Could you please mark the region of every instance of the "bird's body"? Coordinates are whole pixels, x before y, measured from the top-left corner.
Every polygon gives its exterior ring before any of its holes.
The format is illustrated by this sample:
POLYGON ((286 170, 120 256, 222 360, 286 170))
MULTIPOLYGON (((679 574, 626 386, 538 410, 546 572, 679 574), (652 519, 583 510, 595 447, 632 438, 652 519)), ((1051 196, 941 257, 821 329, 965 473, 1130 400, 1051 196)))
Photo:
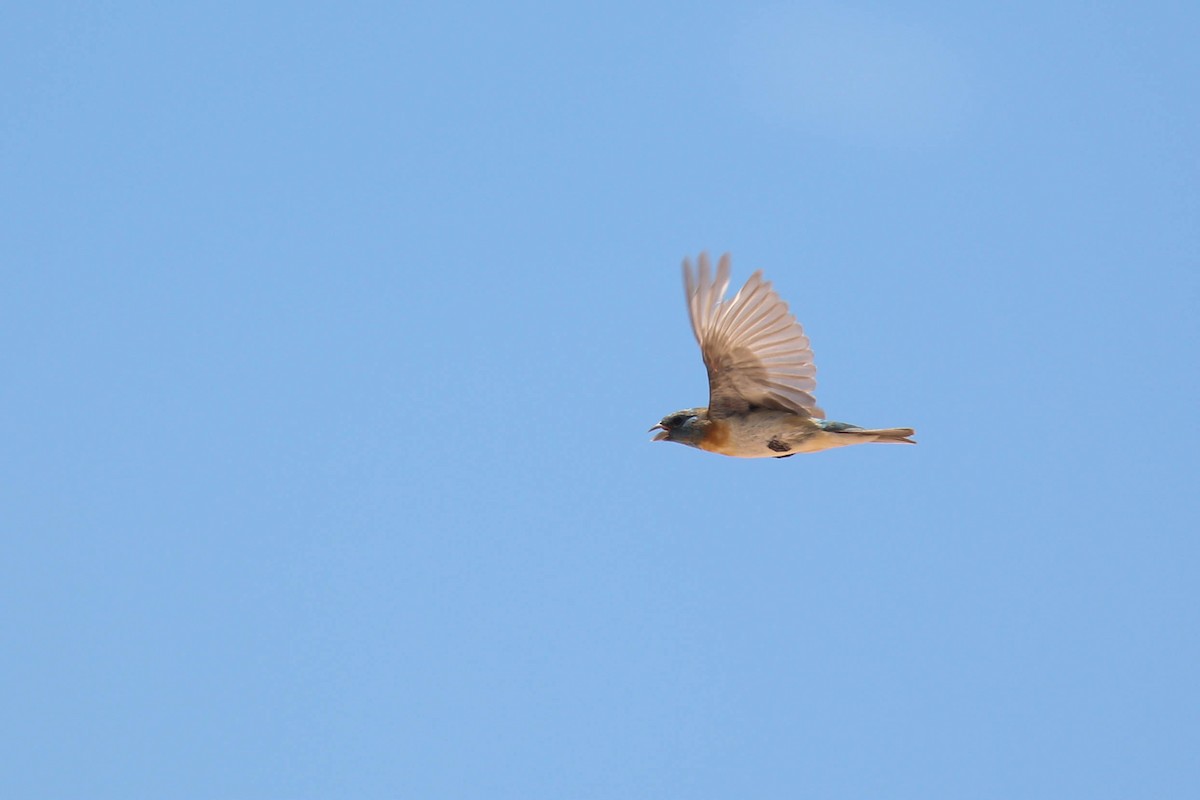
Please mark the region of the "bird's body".
POLYGON ((785 304, 757 271, 732 300, 723 300, 729 279, 729 257, 722 256, 715 278, 710 280, 707 254, 700 255, 698 274, 694 275, 687 259, 683 266, 690 319, 709 374, 710 398, 709 407, 687 409, 665 416, 655 427, 655 441, 672 441, 723 455, 745 458, 782 457, 869 442, 913 442, 910 428, 869 429, 825 419, 811 392, 815 389, 815 368, 807 337, 785 304))
POLYGON ((723 419, 709 419, 704 408, 705 415, 698 424, 706 431, 694 446, 707 451, 729 456, 744 458, 783 457, 803 453, 811 453, 833 448, 888 439, 899 441, 913 432, 907 429, 867 430, 842 423, 830 422, 788 412, 769 410, 759 410, 723 419))

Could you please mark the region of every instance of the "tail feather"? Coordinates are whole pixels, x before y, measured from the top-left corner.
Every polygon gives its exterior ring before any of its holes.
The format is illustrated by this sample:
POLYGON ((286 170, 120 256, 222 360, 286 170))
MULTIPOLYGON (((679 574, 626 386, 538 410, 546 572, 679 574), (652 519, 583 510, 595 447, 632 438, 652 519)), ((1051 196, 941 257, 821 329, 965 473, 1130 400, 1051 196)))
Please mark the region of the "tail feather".
POLYGON ((885 429, 868 429, 848 430, 843 432, 861 435, 871 435, 877 437, 874 441, 882 443, 901 443, 916 444, 915 440, 911 438, 915 433, 915 430, 911 428, 889 428, 885 429))
POLYGON ((876 437, 874 441, 886 443, 902 443, 917 444, 910 437, 916 433, 913 428, 864 429, 858 426, 836 421, 824 420, 818 423, 822 429, 834 433, 858 436, 869 436, 876 437))

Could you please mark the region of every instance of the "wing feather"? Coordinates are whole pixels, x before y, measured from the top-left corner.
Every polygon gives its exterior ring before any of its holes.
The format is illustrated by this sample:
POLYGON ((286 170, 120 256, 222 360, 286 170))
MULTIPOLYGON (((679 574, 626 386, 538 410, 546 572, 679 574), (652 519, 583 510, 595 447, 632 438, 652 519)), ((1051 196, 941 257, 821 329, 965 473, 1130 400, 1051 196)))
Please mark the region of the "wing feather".
POLYGON ((713 274, 707 253, 701 253, 694 273, 689 259, 683 261, 683 277, 691 324, 708 370, 710 386, 709 414, 716 417, 744 413, 753 408, 771 408, 821 418, 825 415, 814 399, 816 369, 809 341, 801 326, 760 271, 753 274, 732 299, 725 299, 730 279, 730 258, 727 253, 721 257, 713 274))

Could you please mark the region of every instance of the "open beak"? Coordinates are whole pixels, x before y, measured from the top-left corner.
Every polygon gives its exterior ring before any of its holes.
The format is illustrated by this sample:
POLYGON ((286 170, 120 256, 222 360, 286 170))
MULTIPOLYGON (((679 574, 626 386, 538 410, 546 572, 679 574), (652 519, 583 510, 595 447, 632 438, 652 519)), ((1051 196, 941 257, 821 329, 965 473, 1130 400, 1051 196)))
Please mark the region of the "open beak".
POLYGON ((648 432, 657 430, 659 432, 653 437, 652 441, 662 441, 667 439, 668 433, 667 429, 660 423, 658 423, 650 428, 648 432))

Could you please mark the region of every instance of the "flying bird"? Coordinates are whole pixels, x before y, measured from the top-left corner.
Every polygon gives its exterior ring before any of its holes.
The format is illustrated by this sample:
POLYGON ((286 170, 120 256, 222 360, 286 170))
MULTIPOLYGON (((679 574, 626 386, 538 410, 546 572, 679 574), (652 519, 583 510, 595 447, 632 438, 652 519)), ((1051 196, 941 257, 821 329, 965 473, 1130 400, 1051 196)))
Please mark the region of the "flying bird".
POLYGON ((915 444, 912 428, 869 429, 827 419, 814 398, 816 368, 808 338, 788 307, 758 270, 732 299, 724 299, 729 283, 730 255, 722 255, 713 278, 707 253, 700 254, 696 273, 687 259, 683 260, 683 276, 690 320, 708 372, 710 394, 708 407, 684 409, 663 417, 650 431, 658 431, 652 440, 676 442, 723 455, 746 458, 783 457, 870 442, 915 444))

